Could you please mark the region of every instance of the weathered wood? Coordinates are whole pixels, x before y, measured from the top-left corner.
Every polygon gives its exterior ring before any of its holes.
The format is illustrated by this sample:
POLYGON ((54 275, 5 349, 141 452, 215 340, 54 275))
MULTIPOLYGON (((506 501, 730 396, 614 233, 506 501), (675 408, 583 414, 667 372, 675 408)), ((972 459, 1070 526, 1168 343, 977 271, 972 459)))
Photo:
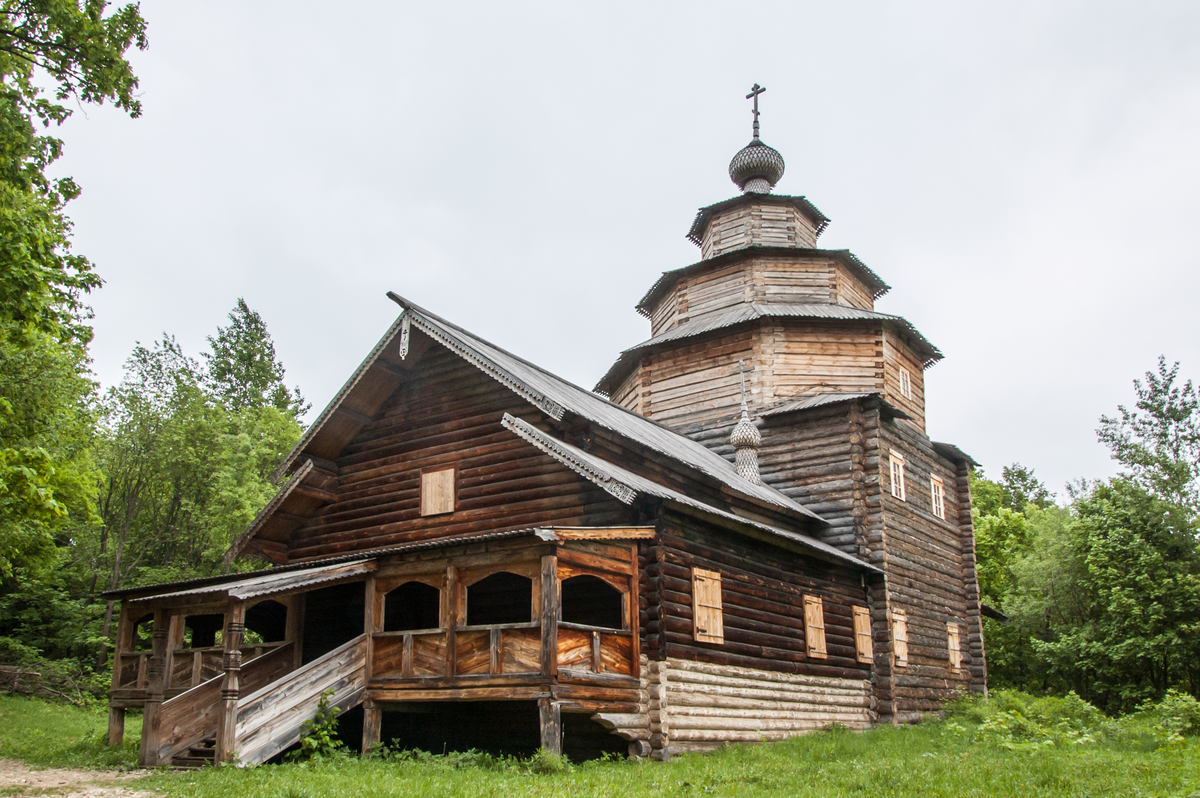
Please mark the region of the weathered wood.
POLYGON ((544 555, 541 559, 540 583, 541 587, 541 645, 540 670, 543 675, 552 676, 556 673, 559 661, 558 650, 558 623, 561 619, 561 597, 558 578, 558 557, 554 555, 544 555))
POLYGON ((237 705, 240 693, 240 684, 241 656, 240 647, 244 631, 245 601, 230 601, 230 606, 226 612, 223 636, 224 656, 224 675, 221 690, 221 702, 217 729, 215 761, 220 762, 230 762, 237 750, 236 744, 237 705))
POLYGON ((549 699, 539 699, 539 709, 540 737, 541 748, 550 754, 561 755, 562 751, 562 735, 561 704, 549 699))
POLYGON ((169 618, 165 610, 159 609, 154 611, 152 653, 148 664, 147 689, 143 712, 143 724, 139 760, 139 764, 144 767, 152 767, 160 763, 157 756, 160 728, 159 713, 164 696, 165 665, 167 654, 167 638, 169 618))

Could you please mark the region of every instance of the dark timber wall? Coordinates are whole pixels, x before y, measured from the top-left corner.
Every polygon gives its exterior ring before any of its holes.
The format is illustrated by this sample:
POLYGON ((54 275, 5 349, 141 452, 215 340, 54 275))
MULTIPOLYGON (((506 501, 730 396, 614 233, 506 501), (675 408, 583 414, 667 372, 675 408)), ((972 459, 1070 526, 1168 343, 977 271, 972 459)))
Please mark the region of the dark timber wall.
POLYGON ((314 520, 292 535, 289 556, 295 561, 437 537, 524 528, 541 524, 604 525, 626 523, 631 511, 608 494, 500 427, 505 411, 543 427, 543 414, 507 389, 441 346, 432 346, 375 417, 338 457, 337 499, 320 510, 314 520), (421 517, 419 509, 420 474, 423 468, 458 468, 458 504, 453 514, 421 517))

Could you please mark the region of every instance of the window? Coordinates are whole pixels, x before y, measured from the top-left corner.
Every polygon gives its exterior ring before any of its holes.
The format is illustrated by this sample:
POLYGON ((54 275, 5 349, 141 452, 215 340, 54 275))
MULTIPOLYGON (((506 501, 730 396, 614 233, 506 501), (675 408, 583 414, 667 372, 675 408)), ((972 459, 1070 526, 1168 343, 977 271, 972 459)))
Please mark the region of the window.
POLYGON ((942 479, 935 475, 931 477, 931 499, 932 511, 935 516, 945 519, 944 496, 944 484, 942 479))
POLYGON ((421 516, 425 516, 449 513, 455 511, 456 501, 456 468, 451 468, 421 472, 421 497, 420 512, 421 516))
POLYGON ((906 612, 902 610, 892 610, 892 623, 894 664, 898 667, 906 666, 908 662, 908 646, 906 612))
POLYGON ((823 602, 820 597, 804 595, 805 621, 805 631, 808 657, 823 658, 827 657, 823 609, 823 602))
POLYGON ((853 610, 854 633, 856 646, 857 661, 861 663, 871 663, 873 659, 873 641, 870 614, 867 607, 855 606, 853 610))
POLYGON ((957 673, 961 673, 961 658, 960 637, 959 628, 957 623, 948 623, 947 628, 948 638, 949 660, 952 672, 957 673))
POLYGON ((440 628, 440 615, 441 592, 438 588, 420 582, 412 581, 403 584, 386 594, 384 605, 384 616, 383 631, 407 631, 440 628))
POLYGON ((467 589, 466 622, 468 626, 528 623, 532 621, 532 580, 528 577, 504 571, 490 575, 470 585, 467 589))
POLYGON ((904 475, 905 461, 903 455, 895 450, 890 450, 890 456, 891 494, 902 501, 906 501, 906 496, 904 475))
POLYGON ((693 568, 692 575, 694 630, 694 636, 697 641, 722 644, 724 641, 721 584, 721 573, 697 568, 693 568))
POLYGON ((899 376, 900 392, 903 397, 912 399, 911 378, 910 374, 907 369, 901 368, 899 370, 899 376))
POLYGON ((578 575, 563 580, 561 584, 561 618, 562 622, 612 629, 622 629, 624 614, 624 593, 595 575, 578 575))

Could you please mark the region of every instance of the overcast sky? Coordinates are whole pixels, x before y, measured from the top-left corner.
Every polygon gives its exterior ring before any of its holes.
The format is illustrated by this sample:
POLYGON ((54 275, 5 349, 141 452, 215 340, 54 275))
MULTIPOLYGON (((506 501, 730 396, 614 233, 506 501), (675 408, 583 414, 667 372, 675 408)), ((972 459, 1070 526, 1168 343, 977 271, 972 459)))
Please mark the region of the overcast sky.
POLYGON ((592 387, 620 350, 649 337, 649 325, 632 307, 660 273, 700 259, 684 236, 697 208, 735 195, 726 164, 750 135, 749 86, 764 84, 762 137, 787 159, 779 193, 805 195, 834 220, 820 244, 850 249, 894 287, 877 309, 909 318, 947 357, 927 373, 929 433, 963 447, 994 474, 1015 460, 1032 467, 1061 495, 1065 481, 1114 473, 1094 433, 1099 416, 1133 400, 1132 381, 1164 355, 1200 375, 1196 304, 1200 243, 1200 3, 1033 2, 981 3, 339 3, 142 0, 151 48, 134 56, 145 114, 134 121, 108 108, 79 110, 63 131, 68 147, 60 167, 85 189, 70 209, 78 251, 94 260, 107 285, 95 295, 95 371, 105 386, 117 380, 132 346, 170 332, 196 355, 241 295, 265 317, 288 375, 319 410, 398 313, 384 292, 395 292, 585 387, 592 387))

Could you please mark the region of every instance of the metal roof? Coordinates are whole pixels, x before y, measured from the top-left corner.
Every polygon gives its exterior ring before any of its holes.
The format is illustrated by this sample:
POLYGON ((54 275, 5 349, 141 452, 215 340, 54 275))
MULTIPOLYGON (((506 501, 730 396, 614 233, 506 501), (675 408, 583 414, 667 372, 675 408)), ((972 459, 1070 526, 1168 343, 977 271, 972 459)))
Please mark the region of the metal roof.
POLYGON ((978 467, 980 464, 968 454, 954 444, 947 443, 943 442, 931 441, 931 445, 935 451, 950 460, 963 460, 973 466, 978 467))
MULTIPOLYGON (((527 422, 506 413, 502 421, 502 425, 529 443, 604 489, 626 503, 632 503, 639 494, 644 494, 765 532, 774 537, 785 539, 826 557, 848 563, 860 568, 877 571, 875 567, 837 548, 806 535, 740 516, 713 506, 650 480, 548 435, 527 422)), ((825 523, 815 513, 803 508, 808 518, 825 523)))
POLYGON ((745 257, 762 256, 816 258, 828 258, 836 260, 853 271, 868 285, 876 301, 892 289, 889 285, 849 250, 833 250, 769 246, 752 246, 738 249, 673 270, 663 272, 634 308, 642 315, 649 317, 652 311, 652 305, 661 293, 668 289, 678 279, 709 268, 714 268, 745 257))
POLYGON ((245 600, 310 588, 317 585, 362 575, 374 570, 374 562, 359 555, 357 561, 316 567, 311 566, 286 572, 260 572, 244 575, 233 581, 194 587, 132 599, 138 601, 169 599, 228 599, 245 600))
POLYGON ((808 396, 778 404, 760 412, 761 417, 776 416, 862 398, 874 398, 887 408, 889 414, 893 417, 905 419, 912 418, 909 414, 883 399, 883 393, 878 390, 868 392, 829 392, 808 396))
POLYGON ((902 317, 843 305, 823 303, 800 304, 767 302, 763 303, 743 303, 695 317, 643 342, 623 351, 613 365, 597 384, 595 390, 605 392, 612 390, 639 358, 636 353, 653 347, 764 318, 782 317, 858 321, 880 321, 898 326, 918 344, 924 368, 928 368, 944 357, 942 353, 910 323, 902 317))
POLYGON ((692 471, 717 481, 737 494, 767 505, 808 516, 813 514, 794 500, 773 488, 748 482, 738 475, 733 465, 703 445, 544 370, 389 292, 389 296, 410 314, 413 325, 537 406, 554 419, 561 420, 567 410, 639 446, 670 459, 692 471))

